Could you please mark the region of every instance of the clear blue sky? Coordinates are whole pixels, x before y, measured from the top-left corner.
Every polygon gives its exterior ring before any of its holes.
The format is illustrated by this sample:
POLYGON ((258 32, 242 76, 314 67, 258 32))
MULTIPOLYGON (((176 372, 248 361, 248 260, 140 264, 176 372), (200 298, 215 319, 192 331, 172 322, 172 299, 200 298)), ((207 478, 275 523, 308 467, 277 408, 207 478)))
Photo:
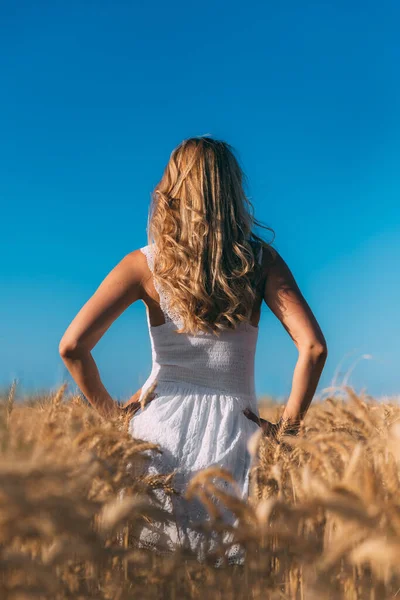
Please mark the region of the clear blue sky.
MULTIPOLYGON (((0 194, 2 210, 0 293, 0 384, 9 384, 15 376, 25 389, 36 390, 56 386, 67 377, 57 345, 67 325, 109 271, 127 253, 145 244, 149 197, 173 149, 183 138, 207 133, 230 142, 237 150, 250 182, 250 193, 258 218, 276 230, 275 245, 289 265, 326 335, 330 353, 318 390, 329 385, 342 358, 341 376, 357 358, 367 353, 372 359, 358 362, 349 383, 374 395, 399 393, 400 219, 400 82, 399 3, 395 1, 275 2, 122 2, 117 0, 36 2, 3 0, 0 7, 0 194)), ((149 374, 151 361, 144 304, 137 302, 118 319, 93 351, 103 380, 112 395, 122 399, 137 390, 149 374)), ((289 393, 297 351, 285 330, 265 305, 261 323, 256 364, 256 391, 284 397, 289 393)))

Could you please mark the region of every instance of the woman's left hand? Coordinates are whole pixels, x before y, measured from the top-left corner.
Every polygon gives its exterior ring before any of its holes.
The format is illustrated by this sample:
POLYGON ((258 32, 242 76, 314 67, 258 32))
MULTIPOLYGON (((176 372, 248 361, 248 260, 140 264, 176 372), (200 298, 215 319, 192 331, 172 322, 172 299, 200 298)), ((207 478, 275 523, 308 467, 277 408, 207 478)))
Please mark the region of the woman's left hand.
MULTIPOLYGON (((142 391, 141 387, 137 392, 130 397, 124 404, 120 405, 120 409, 124 414, 128 414, 132 416, 141 408, 141 403, 140 396, 142 391)), ((151 392, 146 399, 146 404, 155 398, 157 394, 151 392)))
POLYGON ((137 392, 130 397, 124 404, 120 405, 120 410, 125 414, 135 414, 135 413, 140 407, 140 403, 139 399, 141 391, 141 387, 137 392))

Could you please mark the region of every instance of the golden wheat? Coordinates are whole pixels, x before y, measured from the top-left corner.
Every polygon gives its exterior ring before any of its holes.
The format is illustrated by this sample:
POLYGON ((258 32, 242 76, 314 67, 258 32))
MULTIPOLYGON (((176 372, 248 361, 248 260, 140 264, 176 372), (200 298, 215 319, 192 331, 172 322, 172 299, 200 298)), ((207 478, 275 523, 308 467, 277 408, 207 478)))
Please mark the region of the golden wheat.
MULTIPOLYGON (((282 436, 278 441, 255 435, 248 445, 253 458, 250 497, 246 503, 219 485, 220 480, 234 485, 230 473, 213 466, 197 474, 191 481, 186 495, 202 500, 211 518, 198 527, 207 535, 218 531, 220 546, 202 565, 182 549, 165 556, 136 545, 141 526, 170 519, 170 515, 158 505, 156 489, 174 495, 174 474, 154 476, 145 473, 150 454, 161 450, 146 441, 132 439, 127 432, 128 416, 121 415, 106 423, 78 396, 66 395, 66 385, 51 394, 18 402, 15 383, 0 402, 0 596, 1 600, 88 598, 117 600, 203 598, 207 594, 222 599, 321 600, 384 600, 400 594, 400 507, 399 484, 400 443, 400 406, 380 403, 347 387, 311 407, 298 437, 282 436), (229 566, 223 560, 217 568, 216 558, 223 558, 229 545, 241 544, 247 556, 244 565, 229 566), (221 506, 235 515, 238 524, 229 527, 222 518, 221 506), (230 542, 223 543, 223 534, 229 530, 230 542)), ((280 408, 270 403, 260 410, 265 418, 278 419, 280 408)))

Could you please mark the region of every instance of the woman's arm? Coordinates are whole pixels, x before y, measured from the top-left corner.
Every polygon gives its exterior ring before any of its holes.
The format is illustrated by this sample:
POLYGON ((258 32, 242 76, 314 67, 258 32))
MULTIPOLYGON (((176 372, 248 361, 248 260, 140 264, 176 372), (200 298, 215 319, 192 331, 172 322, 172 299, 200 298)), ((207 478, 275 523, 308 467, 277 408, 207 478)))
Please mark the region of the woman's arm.
POLYGON ((103 385, 95 362, 91 354, 93 348, 111 325, 123 312, 130 305, 142 296, 142 281, 145 274, 145 257, 140 250, 135 250, 124 257, 109 273, 92 296, 81 309, 67 328, 59 344, 59 352, 72 377, 89 402, 105 417, 110 416, 116 410, 116 404, 103 385))
POLYGON ((263 263, 267 269, 267 273, 263 293, 264 300, 271 310, 278 318, 291 337, 298 350, 298 358, 294 371, 291 392, 282 416, 278 423, 272 423, 258 417, 249 410, 244 411, 247 417, 259 424, 267 435, 276 435, 281 432, 285 433, 296 434, 300 422, 304 417, 312 400, 327 357, 327 345, 322 332, 309 306, 301 293, 295 280, 289 268, 277 251, 273 248, 274 256, 273 260, 265 253, 263 263))
POLYGON ((309 306, 303 296, 288 266, 276 250, 276 255, 268 271, 264 291, 264 300, 271 310, 275 314, 291 337, 298 350, 298 359, 294 371, 290 395, 282 416, 282 421, 290 426, 296 426, 305 415, 312 400, 327 357, 327 344, 319 325, 309 306))

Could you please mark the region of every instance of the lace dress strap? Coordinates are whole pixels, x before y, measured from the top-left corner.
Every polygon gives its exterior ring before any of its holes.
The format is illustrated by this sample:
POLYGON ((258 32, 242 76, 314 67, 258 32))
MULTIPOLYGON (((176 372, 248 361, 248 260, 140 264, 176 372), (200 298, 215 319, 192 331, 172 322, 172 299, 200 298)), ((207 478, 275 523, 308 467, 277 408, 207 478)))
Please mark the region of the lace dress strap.
MULTIPOLYGON (((168 297, 166 292, 158 282, 153 278, 154 286, 159 296, 160 302, 160 308, 162 311, 164 316, 165 322, 172 322, 179 327, 183 324, 178 313, 174 312, 169 306, 168 297)), ((146 256, 148 266, 151 273, 154 273, 155 255, 155 249, 154 245, 147 245, 140 248, 141 252, 146 256)))
POLYGON ((262 262, 263 250, 263 246, 261 242, 259 242, 259 246, 258 255, 257 260, 258 258, 258 262, 261 266, 262 262))
POLYGON ((249 242, 251 246, 252 246, 254 255, 257 261, 261 266, 262 262, 263 250, 263 243, 257 240, 253 240, 249 242))

